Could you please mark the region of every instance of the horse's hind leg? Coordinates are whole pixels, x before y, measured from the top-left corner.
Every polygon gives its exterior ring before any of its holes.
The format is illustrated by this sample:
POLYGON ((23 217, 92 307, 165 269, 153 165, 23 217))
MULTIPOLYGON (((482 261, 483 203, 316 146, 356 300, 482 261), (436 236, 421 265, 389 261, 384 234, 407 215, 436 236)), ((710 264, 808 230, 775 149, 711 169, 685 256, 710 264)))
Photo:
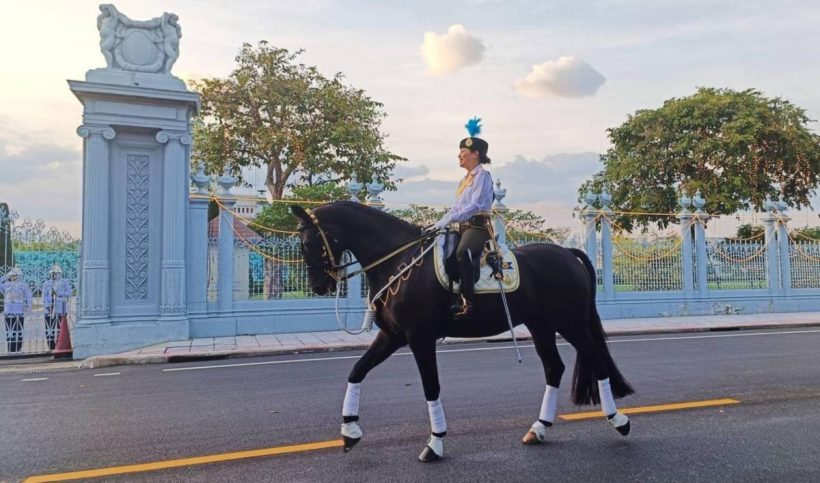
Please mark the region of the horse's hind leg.
POLYGON ((556 344, 556 336, 554 331, 536 327, 529 327, 538 354, 541 360, 544 369, 546 380, 546 386, 538 419, 531 427, 521 440, 525 444, 540 444, 546 441, 547 428, 551 427, 555 420, 560 383, 565 367, 560 357, 556 344))
POLYGON ((361 438, 363 433, 358 424, 360 386, 368 372, 386 359, 398 349, 406 344, 403 337, 395 335, 390 335, 383 331, 380 331, 368 349, 356 363, 348 378, 348 383, 342 410, 343 421, 341 432, 344 442, 344 452, 348 452, 361 438))
MULTIPOLYGON (((618 411, 610 380, 611 375, 616 377, 618 381, 622 381, 622 377, 615 366, 604 342, 591 340, 588 336, 567 333, 563 336, 577 349, 576 367, 573 379, 573 398, 577 404, 596 403, 601 403, 602 412, 609 422, 621 435, 626 436, 630 431, 629 417, 618 411), (591 383, 593 379, 596 383, 597 393, 591 383)), ((633 389, 624 381, 617 383, 627 388, 621 391, 631 393, 633 389)))
POLYGON ((440 399, 440 387, 436 360, 435 337, 423 337, 411 338, 409 342, 420 373, 427 403, 431 426, 431 434, 425 447, 419 456, 420 462, 431 462, 437 460, 443 456, 443 439, 447 431, 446 422, 442 405, 440 399))

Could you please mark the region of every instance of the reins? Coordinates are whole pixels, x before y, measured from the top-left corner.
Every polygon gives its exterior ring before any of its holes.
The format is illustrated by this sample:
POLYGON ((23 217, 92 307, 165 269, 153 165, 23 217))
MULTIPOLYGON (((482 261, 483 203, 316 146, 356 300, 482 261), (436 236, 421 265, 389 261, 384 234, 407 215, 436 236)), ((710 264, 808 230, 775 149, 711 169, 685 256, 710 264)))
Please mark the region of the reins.
POLYGON ((374 302, 396 282, 402 280, 402 276, 409 271, 436 245, 432 243, 427 247, 422 249, 419 255, 414 257, 409 264, 399 270, 398 274, 389 277, 388 282, 371 298, 368 290, 367 305, 361 329, 354 331, 347 329, 345 322, 344 326, 339 317, 339 310, 338 306, 341 282, 366 272, 379 265, 417 244, 423 245, 424 241, 434 238, 439 234, 437 230, 422 234, 402 243, 394 248, 387 250, 385 254, 360 269, 348 274, 339 274, 346 268, 360 262, 354 261, 338 265, 325 230, 321 227, 318 219, 311 209, 305 209, 322 240, 324 246, 322 255, 325 273, 337 282, 335 309, 337 321, 341 329, 350 334, 357 335, 371 330, 375 317, 374 302))
POLYGON ((345 269, 360 262, 354 261, 339 265, 336 263, 336 259, 333 253, 332 248, 325 232, 320 225, 318 219, 311 209, 305 209, 313 224, 317 229, 323 242, 324 246, 323 258, 328 262, 330 268, 325 268, 325 272, 338 283, 366 272, 390 259, 414 245, 437 236, 437 232, 433 232, 422 234, 402 243, 393 249, 389 249, 386 253, 362 268, 353 272, 342 275, 338 274, 345 269))

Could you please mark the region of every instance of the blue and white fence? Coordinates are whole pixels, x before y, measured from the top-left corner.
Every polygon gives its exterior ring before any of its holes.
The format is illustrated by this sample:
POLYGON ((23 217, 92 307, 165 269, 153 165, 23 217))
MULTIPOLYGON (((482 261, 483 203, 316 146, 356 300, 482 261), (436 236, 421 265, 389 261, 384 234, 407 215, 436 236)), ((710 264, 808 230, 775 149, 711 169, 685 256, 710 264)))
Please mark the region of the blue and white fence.
MULTIPOLYGON (((783 203, 769 203, 764 218, 765 234, 745 240, 733 238, 706 238, 706 224, 711 217, 702 211, 705 201, 699 192, 692 198, 682 196, 677 220, 681 228, 677 235, 665 237, 626 237, 616 224, 609 193, 587 194, 587 205, 582 212, 584 227, 583 247, 591 256, 598 273, 598 306, 603 319, 616 318, 816 310, 820 305, 820 240, 790 238, 787 225, 789 218, 783 203)), ((208 280, 189 280, 189 285, 204 294, 204 311, 191 315, 191 336, 209 336, 313 330, 331 330, 337 327, 334 296, 317 297, 310 291, 297 239, 293 234, 284 233, 263 237, 256 234, 235 219, 234 199, 230 192, 234 182, 230 176, 224 175, 218 179, 223 191, 219 198, 220 210, 218 234, 211 230, 207 248, 208 256, 191 260, 198 264, 207 259, 206 268, 202 272, 208 280)), ((367 288, 364 277, 356 277, 343 286, 339 304, 341 314, 352 327, 359 323, 367 288)), ((355 181, 349 186, 353 200, 362 188, 368 189, 367 204, 382 209, 379 182, 363 186, 355 181)), ((507 210, 502 201, 507 191, 497 185, 496 211, 507 210)), ((191 236, 206 237, 205 221, 200 220, 199 226, 191 226, 191 236)), ((533 237, 506 241, 511 245, 542 242, 546 240, 533 237)), ((192 198, 191 207, 207 202, 209 195, 203 191, 192 198)), ((202 174, 203 188, 207 177, 202 174)))

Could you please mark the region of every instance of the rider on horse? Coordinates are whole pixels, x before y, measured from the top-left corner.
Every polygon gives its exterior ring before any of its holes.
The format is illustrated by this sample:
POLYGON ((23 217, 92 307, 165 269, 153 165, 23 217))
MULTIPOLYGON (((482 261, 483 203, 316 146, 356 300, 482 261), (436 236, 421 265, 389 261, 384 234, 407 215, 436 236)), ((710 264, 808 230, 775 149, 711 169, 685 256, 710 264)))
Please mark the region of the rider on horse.
POLYGON ((485 243, 490 237, 488 225, 493 199, 493 192, 491 174, 482 166, 491 162, 487 155, 488 143, 483 139, 476 137, 480 132, 480 118, 474 118, 467 122, 466 127, 470 136, 461 140, 459 146, 459 166, 468 171, 456 190, 456 204, 430 229, 436 231, 442 229, 453 223, 458 223, 458 230, 461 236, 456 252, 462 298, 462 304, 456 304, 451 307, 451 315, 456 319, 469 318, 474 310, 475 296, 475 277, 474 268, 483 251, 485 243))

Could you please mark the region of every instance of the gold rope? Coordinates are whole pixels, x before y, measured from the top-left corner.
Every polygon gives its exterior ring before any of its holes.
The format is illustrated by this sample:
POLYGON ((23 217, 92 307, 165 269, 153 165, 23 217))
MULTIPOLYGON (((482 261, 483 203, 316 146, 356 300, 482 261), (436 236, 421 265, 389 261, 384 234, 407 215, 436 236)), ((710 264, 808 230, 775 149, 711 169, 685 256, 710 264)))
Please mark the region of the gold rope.
POLYGON ((815 257, 804 251, 800 244, 789 234, 789 238, 793 243, 791 245, 795 247, 795 251, 800 253, 803 257, 808 259, 814 261, 820 262, 820 258, 815 257))
POLYGON ((295 259, 281 259, 274 256, 266 253, 257 248, 256 245, 249 241, 238 232, 231 224, 231 228, 234 233, 235 237, 241 240, 248 248, 262 256, 264 259, 272 260, 283 263, 290 263, 292 264, 303 263, 303 258, 295 259))

